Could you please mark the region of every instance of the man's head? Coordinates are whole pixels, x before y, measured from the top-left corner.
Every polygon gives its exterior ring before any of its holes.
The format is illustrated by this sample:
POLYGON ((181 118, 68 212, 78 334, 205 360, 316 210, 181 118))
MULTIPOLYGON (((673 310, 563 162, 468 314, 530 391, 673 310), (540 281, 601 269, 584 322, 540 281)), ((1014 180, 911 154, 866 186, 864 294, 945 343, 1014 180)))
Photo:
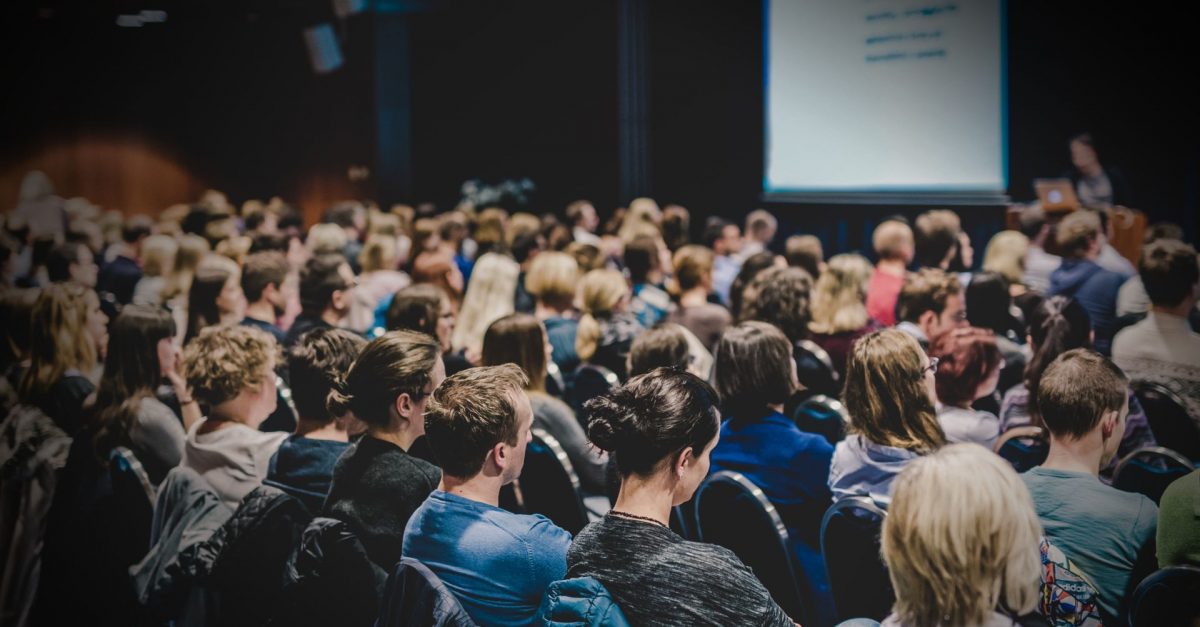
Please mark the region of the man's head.
POLYGON ((284 314, 288 300, 289 290, 295 290, 294 280, 289 281, 290 269, 284 254, 277 252, 260 252, 249 255, 246 259, 241 276, 241 285, 248 303, 253 304, 265 301, 273 307, 277 317, 284 314))
POLYGON ((715 254, 721 256, 732 255, 740 252, 742 245, 742 239, 740 231, 737 225, 717 217, 713 217, 707 221, 704 236, 704 245, 712 249, 715 254))
POLYGON ((777 220, 771 213, 765 210, 759 209, 750 212, 747 216, 745 231, 746 237, 760 243, 765 247, 769 245, 776 235, 777 227, 777 220))
POLYGON ((952 211, 946 210, 930 210, 918 216, 913 231, 916 264, 923 267, 947 269, 958 255, 960 243, 961 222, 959 216, 952 211))
POLYGON ((340 416, 331 415, 327 409, 327 398, 336 385, 336 381, 347 372, 367 342, 362 337, 347 330, 318 328, 303 334, 297 343, 288 350, 286 355, 294 403, 300 419, 314 423, 327 424, 340 416))
POLYGON ((94 288, 97 282, 98 268, 91 250, 84 244, 80 242, 68 242, 54 246, 47 256, 46 266, 49 280, 54 283, 71 282, 89 288, 94 288))
POLYGON ((914 235, 912 229, 906 224, 897 220, 889 220, 881 223, 874 231, 872 239, 873 247, 880 260, 900 261, 907 265, 912 262, 915 252, 914 235))
POLYGON ((566 209, 566 216, 572 227, 578 227, 590 232, 594 232, 599 225, 599 219, 596 210, 590 201, 584 200, 578 200, 569 204, 566 209))
POLYGON ((311 258, 300 272, 300 299, 303 313, 310 316, 321 316, 325 311, 330 311, 339 316, 344 316, 349 310, 351 303, 350 289, 355 285, 356 279, 344 257, 334 254, 325 254, 311 258))
POLYGON ((1086 349, 1074 349, 1061 354, 1043 373, 1038 387, 1037 401, 1043 421, 1054 440, 1069 442, 1083 441, 1102 452, 1098 470, 1108 464, 1117 451, 1125 430, 1125 419, 1128 412, 1127 377, 1117 366, 1096 352, 1086 349))
POLYGON ((1196 252, 1193 247, 1178 240, 1166 239, 1159 239, 1144 247, 1139 265, 1139 273, 1148 296, 1155 307, 1183 310, 1184 314, 1195 305, 1198 295, 1200 276, 1196 252))
POLYGON ((533 416, 529 400, 524 390, 527 380, 520 368, 512 363, 498 366, 470 368, 445 379, 435 392, 426 412, 426 435, 445 475, 464 481, 480 475, 500 479, 499 486, 509 483, 519 476, 523 466, 526 446, 530 438, 533 416))
POLYGON ((825 262, 821 240, 813 235, 793 235, 786 240, 785 247, 785 257, 789 266, 803 268, 813 280, 819 278, 825 262))
POLYGON ((1064 257, 1072 259, 1094 259, 1100 252, 1103 242, 1101 238, 1102 228, 1100 217, 1096 212, 1088 210, 1076 210, 1063 217, 1056 227, 1056 240, 1064 257))
POLYGON ((967 320, 961 284, 955 275, 933 268, 922 268, 919 272, 907 274, 898 299, 897 312, 898 320, 913 323, 922 329, 928 339, 932 341, 952 329, 967 326, 967 320))

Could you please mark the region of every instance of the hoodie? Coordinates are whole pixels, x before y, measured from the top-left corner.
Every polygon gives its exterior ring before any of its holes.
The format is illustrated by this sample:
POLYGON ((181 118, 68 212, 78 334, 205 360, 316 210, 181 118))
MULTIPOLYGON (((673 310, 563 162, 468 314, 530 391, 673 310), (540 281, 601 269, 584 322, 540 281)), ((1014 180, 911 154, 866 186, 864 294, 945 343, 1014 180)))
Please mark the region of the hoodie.
POLYGON ((885 508, 890 502, 891 482, 909 462, 917 458, 919 454, 909 450, 875 444, 858 435, 850 435, 836 445, 830 467, 829 484, 835 501, 848 496, 868 496, 885 508))
POLYGON ((1097 351, 1105 355, 1109 355, 1116 324, 1116 301, 1119 290, 1125 279, 1120 274, 1103 269, 1091 260, 1064 259, 1062 265, 1051 274, 1048 296, 1064 295, 1075 299, 1088 312, 1095 335, 1094 343, 1097 351))

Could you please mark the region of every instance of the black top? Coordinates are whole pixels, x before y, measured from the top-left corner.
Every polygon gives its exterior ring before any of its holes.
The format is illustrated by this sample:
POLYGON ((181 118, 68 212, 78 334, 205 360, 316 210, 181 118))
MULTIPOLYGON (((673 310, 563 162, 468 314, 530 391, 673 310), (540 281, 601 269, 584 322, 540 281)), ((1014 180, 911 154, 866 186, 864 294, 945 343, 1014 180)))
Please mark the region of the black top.
POLYGON ((65 374, 50 389, 44 397, 33 399, 33 404, 53 420, 56 425, 69 435, 74 436, 80 429, 83 423, 83 402, 97 389, 89 379, 78 374, 65 374))
POLYGON ((124 305, 130 304, 137 284, 143 276, 143 272, 136 261, 122 255, 118 255, 110 262, 102 267, 98 274, 96 291, 111 293, 119 304, 124 305))
POLYGON ((278 344, 283 345, 287 336, 282 330, 273 324, 253 318, 248 317, 244 317, 240 325, 256 328, 264 331, 272 335, 278 344))
POLYGON ((265 484, 274 486, 302 501, 310 511, 319 511, 329 491, 333 473, 338 460, 351 446, 346 442, 315 439, 293 434, 281 444, 271 459, 265 484))
POLYGON ((666 527, 610 514, 581 530, 567 553, 568 578, 591 576, 600 581, 610 593, 632 625, 730 625, 793 626, 792 622, 754 575, 730 550, 714 545, 685 541, 666 527))
POLYGON ((289 347, 295 344, 304 333, 310 330, 321 328, 329 329, 333 327, 319 317, 311 316, 304 314, 300 314, 295 320, 285 336, 284 343, 284 347, 289 347))
POLYGON ((344 521, 355 531, 373 562, 390 573, 401 556, 403 534, 409 518, 440 482, 440 469, 428 462, 410 455, 394 444, 367 436, 346 451, 336 463, 328 496, 325 501, 324 512, 326 516, 344 521))

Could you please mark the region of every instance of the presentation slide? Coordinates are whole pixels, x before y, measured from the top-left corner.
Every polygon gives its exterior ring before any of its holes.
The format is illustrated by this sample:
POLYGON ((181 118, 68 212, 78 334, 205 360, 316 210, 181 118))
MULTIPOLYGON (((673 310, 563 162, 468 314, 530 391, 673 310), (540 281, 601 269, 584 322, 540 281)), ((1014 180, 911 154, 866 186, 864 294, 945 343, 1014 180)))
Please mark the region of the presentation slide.
POLYGON ((964 199, 1002 196, 1007 188, 1007 148, 1004 2, 1000 0, 964 0, 926 3, 900 0, 766 0, 766 119, 764 191, 769 195, 833 197, 881 194, 898 197, 959 196, 964 199))

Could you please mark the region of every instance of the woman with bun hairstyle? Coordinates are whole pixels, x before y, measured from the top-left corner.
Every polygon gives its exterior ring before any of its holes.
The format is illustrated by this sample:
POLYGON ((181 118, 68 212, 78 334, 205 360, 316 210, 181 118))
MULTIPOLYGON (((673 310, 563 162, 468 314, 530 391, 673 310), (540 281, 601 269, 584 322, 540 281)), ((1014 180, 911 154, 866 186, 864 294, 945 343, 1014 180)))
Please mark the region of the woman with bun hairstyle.
POLYGON ((440 482, 441 472, 435 465, 408 453, 414 442, 425 433, 424 412, 431 394, 446 376, 439 342, 430 335, 409 331, 390 331, 367 344, 328 398, 328 414, 341 417, 349 413, 368 426, 365 435, 339 459, 334 468, 330 489, 324 505, 324 515, 345 521, 359 537, 371 561, 389 573, 400 558, 404 529, 411 515, 440 482))
POLYGON ((600 448, 614 454, 622 482, 615 506, 605 517, 582 530, 567 553, 568 578, 594 577, 607 589, 632 625, 793 625, 750 569, 728 550, 714 545, 685 541, 668 528, 671 508, 690 499, 710 468, 709 457, 719 438, 718 395, 709 385, 692 374, 661 368, 633 378, 626 384, 588 402, 590 439, 600 448))

